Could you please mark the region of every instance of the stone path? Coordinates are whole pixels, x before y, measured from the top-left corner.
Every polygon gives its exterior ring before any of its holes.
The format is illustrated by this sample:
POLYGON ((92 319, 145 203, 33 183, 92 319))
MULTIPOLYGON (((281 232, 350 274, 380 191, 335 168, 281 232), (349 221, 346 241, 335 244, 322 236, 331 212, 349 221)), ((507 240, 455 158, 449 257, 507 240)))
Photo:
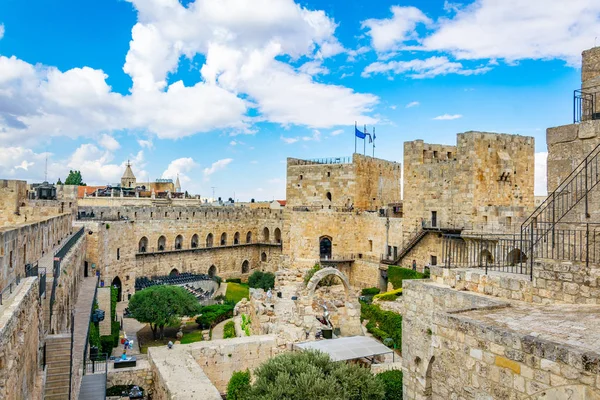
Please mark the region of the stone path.
POLYGON ((224 331, 224 327, 226 323, 233 320, 233 318, 231 318, 221 322, 214 327, 212 331, 212 340, 223 339, 224 331))
POLYGON ((84 349, 89 328, 91 308, 93 303, 95 290, 97 283, 97 277, 89 277, 87 278, 83 278, 80 284, 80 288, 75 305, 74 332, 73 355, 73 370, 76 371, 81 370, 83 364, 84 354, 84 349))
MULTIPOLYGON (((122 301, 117 303, 116 310, 117 318, 119 321, 123 318, 123 331, 127 334, 128 339, 134 339, 134 344, 132 349, 127 351, 127 355, 137 355, 141 354, 139 345, 139 341, 137 337, 137 332, 146 326, 146 323, 141 323, 136 320, 132 318, 124 318, 123 317, 123 313, 125 309, 128 305, 128 301, 122 301)), ((119 346, 113 349, 112 355, 119 358, 122 354, 123 348, 119 341, 119 346)))
POLYGON ((213 297, 213 298, 218 296, 220 295, 225 296, 226 294, 227 287, 227 283, 223 281, 215 293, 213 297))

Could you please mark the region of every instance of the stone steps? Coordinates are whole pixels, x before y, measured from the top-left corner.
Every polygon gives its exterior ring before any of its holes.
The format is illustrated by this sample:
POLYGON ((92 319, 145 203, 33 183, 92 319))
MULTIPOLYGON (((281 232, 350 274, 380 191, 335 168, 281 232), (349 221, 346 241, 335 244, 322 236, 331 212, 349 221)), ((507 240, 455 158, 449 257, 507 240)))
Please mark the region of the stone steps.
POLYGON ((58 337, 48 336, 46 343, 46 381, 44 391, 44 400, 68 400, 71 380, 71 340, 70 335, 62 335, 58 337))

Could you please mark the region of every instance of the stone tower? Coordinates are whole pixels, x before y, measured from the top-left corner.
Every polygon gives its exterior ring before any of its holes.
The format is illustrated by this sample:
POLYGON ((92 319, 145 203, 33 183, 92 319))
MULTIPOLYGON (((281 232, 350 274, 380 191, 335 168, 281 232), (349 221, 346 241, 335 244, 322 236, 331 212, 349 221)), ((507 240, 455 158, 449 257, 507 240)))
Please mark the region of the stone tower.
POLYGON ((179 178, 179 174, 177 174, 177 178, 175 184, 175 192, 179 193, 180 191, 181 193, 181 187, 179 178))
POLYGON ((135 187, 136 183, 136 178, 133 173, 130 162, 128 161, 126 165, 126 168, 124 173, 121 179, 121 187, 132 188, 130 187, 135 187))

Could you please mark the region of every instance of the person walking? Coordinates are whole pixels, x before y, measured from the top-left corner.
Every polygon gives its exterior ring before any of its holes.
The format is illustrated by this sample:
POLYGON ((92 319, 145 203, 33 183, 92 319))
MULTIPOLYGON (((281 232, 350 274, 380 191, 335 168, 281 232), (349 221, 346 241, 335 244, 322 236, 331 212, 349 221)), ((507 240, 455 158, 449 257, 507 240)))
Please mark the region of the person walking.
POLYGON ((415 271, 417 270, 417 265, 416 260, 413 259, 412 264, 412 270, 415 271))

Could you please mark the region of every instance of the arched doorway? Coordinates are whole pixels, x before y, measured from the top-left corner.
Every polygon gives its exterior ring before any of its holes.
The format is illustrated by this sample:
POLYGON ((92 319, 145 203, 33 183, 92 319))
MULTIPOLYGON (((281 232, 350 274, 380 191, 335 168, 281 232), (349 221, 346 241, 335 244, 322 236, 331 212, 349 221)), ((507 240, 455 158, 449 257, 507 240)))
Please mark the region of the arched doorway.
POLYGON ((513 266, 518 264, 527 262, 527 256, 520 249, 516 248, 509 252, 507 256, 507 260, 509 265, 513 266))
POLYGON ((262 262, 266 262, 267 260, 267 256, 265 252, 262 252, 261 255, 261 260, 262 262))
POLYGON ((245 260, 242 264, 242 274, 246 274, 248 273, 250 268, 248 260, 245 260))
POLYGON ((180 250, 178 249, 182 249, 183 239, 182 235, 178 235, 175 239, 175 249, 180 250))
POLYGON ((269 243, 270 239, 270 233, 268 228, 266 226, 263 230, 263 239, 265 243, 269 243))
POLYGON ((232 244, 237 245, 239 244, 240 234, 241 233, 237 232, 234 235, 234 243, 232 244))
POLYGON ((174 268, 170 271, 169 276, 178 276, 179 274, 179 273, 178 269, 174 268))
POLYGON ((164 251, 166 248, 166 237, 164 236, 160 236, 158 240, 157 245, 158 251, 164 251))
POLYGON ((252 243, 252 233, 250 230, 248 233, 247 231, 246 238, 246 243, 248 244, 252 243))
POLYGON ((145 253, 147 250, 148 244, 148 240, 145 236, 141 238, 139 242, 138 251, 140 253, 145 253))
POLYGON ((122 286, 120 278, 118 276, 114 278, 111 284, 111 286, 117 289, 117 302, 120 302, 122 299, 122 286))
POLYGON ((227 243, 227 235, 226 233, 222 233, 220 241, 220 245, 223 246, 225 246, 227 243))
POLYGON ((198 246, 198 236, 199 235, 195 234, 192 236, 191 243, 191 248, 197 248, 198 246))
POLYGON ((481 251, 480 256, 480 265, 490 265, 494 262, 492 253, 489 250, 485 249, 481 251))
POLYGON ((281 242, 281 232, 279 228, 276 228, 274 232, 275 238, 276 243, 280 244, 281 242))
POLYGON ((210 233, 207 235, 206 242, 206 247, 212 247, 213 245, 213 237, 212 233, 210 233))
POLYGON ((319 239, 319 243, 320 259, 331 259, 332 255, 332 241, 330 237, 324 236, 319 239))
POLYGON ((213 277, 215 276, 217 272, 217 268, 213 265, 211 265, 208 271, 208 275, 211 277, 213 277))

